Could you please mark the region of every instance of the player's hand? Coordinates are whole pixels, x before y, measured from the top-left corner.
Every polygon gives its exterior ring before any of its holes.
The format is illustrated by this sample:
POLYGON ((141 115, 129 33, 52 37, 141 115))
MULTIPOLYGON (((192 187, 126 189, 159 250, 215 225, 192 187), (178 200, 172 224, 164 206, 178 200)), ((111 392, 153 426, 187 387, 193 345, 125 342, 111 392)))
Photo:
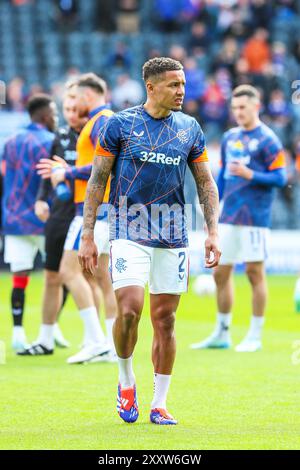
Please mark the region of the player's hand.
POLYGON ((51 183, 54 188, 61 182, 65 181, 65 175, 66 171, 65 168, 56 168, 55 171, 52 171, 51 176, 51 183))
POLYGON ((81 245, 79 250, 78 255, 79 262, 83 270, 88 273, 93 275, 98 266, 98 252, 97 247, 92 237, 83 237, 81 241, 81 245))
POLYGON ((69 166, 65 160, 63 158, 56 155, 55 156, 54 154, 53 159, 56 163, 59 163, 59 167, 60 166, 64 168, 70 167, 69 166))
POLYGON ((54 163, 52 159, 44 158, 42 158, 36 165, 37 173, 44 179, 49 179, 51 176, 53 166, 53 162, 54 163))
POLYGON ((233 162, 228 164, 228 169, 231 175, 235 176, 239 176, 247 180, 251 180, 253 177, 253 170, 252 170, 246 166, 239 162, 233 162))
POLYGON ((55 155, 53 159, 43 158, 36 164, 37 172, 43 179, 50 179, 52 174, 53 167, 57 166, 59 162, 59 166, 65 169, 69 166, 64 159, 60 157, 55 155))
POLYGON ((40 220, 45 223, 48 219, 50 215, 50 209, 48 203, 44 201, 40 200, 39 200, 35 202, 34 210, 35 214, 39 219, 40 220))
POLYGON ((221 252, 219 248, 218 236, 209 235, 205 242, 205 267, 208 268, 212 268, 218 265, 221 256, 221 252))

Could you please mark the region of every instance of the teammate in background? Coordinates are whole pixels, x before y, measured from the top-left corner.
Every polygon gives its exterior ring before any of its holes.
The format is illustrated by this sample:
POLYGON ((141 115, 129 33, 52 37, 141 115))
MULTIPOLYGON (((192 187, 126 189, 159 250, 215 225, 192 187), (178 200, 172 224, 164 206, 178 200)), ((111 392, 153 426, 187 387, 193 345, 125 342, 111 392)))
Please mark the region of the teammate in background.
POLYGON ((147 91, 147 100, 145 104, 114 114, 101 129, 91 177, 89 181, 84 209, 84 223, 79 258, 83 268, 89 272, 94 272, 98 255, 94 237, 94 229, 98 206, 102 204, 108 179, 112 171, 110 203, 115 213, 115 225, 110 217, 111 259, 111 273, 118 304, 118 316, 114 326, 114 339, 119 363, 119 380, 117 406, 119 416, 128 423, 136 421, 139 415, 136 393, 136 382, 133 370, 132 359, 138 332, 138 325, 143 308, 145 285, 149 280, 151 317, 154 333, 152 355, 155 391, 151 407, 150 419, 154 424, 171 425, 178 423, 166 410, 166 399, 170 383, 176 348, 174 328, 175 316, 181 293, 187 291, 188 273, 188 243, 185 223, 183 187, 186 168, 190 166, 196 182, 200 201, 203 205, 208 231, 208 237, 205 244, 206 252, 206 267, 217 266, 220 254, 217 241, 218 199, 217 189, 209 168, 203 133, 196 120, 180 112, 184 98, 185 78, 182 65, 178 61, 168 58, 156 58, 144 63, 143 76, 147 91), (125 197, 128 209, 124 214, 125 197), (210 260, 211 252, 215 257, 210 260))
POLYGON ((3 158, 5 165, 3 205, 3 229, 5 236, 5 245, 4 258, 5 262, 10 264, 10 269, 13 274, 13 287, 11 297, 11 304, 14 328, 13 329, 12 345, 15 350, 23 349, 27 344, 25 332, 22 325, 25 300, 25 290, 29 281, 29 273, 33 268, 35 258, 38 252, 44 255, 44 225, 36 216, 34 212, 34 206, 41 178, 36 173, 36 164, 42 158, 49 158, 54 139, 54 133, 57 123, 57 114, 56 105, 48 95, 39 94, 34 96, 29 100, 27 108, 32 122, 25 128, 9 139, 5 144, 3 158))
POLYGON ((242 85, 233 90, 231 106, 234 117, 239 127, 235 127, 224 134, 221 147, 222 167, 218 178, 219 198, 225 200, 220 220, 220 238, 222 257, 219 265, 215 270, 214 275, 217 288, 217 300, 218 308, 216 328, 210 337, 202 342, 190 346, 194 349, 211 348, 227 348, 231 347, 231 341, 229 329, 231 321, 233 300, 233 285, 232 276, 234 265, 242 262, 246 262, 246 273, 252 289, 252 315, 250 328, 244 340, 236 347, 236 351, 243 352, 253 352, 262 348, 261 338, 267 297, 267 288, 265 274, 266 244, 271 215, 274 187, 283 187, 286 182, 285 160, 282 145, 273 131, 259 120, 260 101, 259 92, 254 87, 247 85, 242 85))
MULTIPOLYGON (((44 355, 53 353, 55 344, 61 347, 69 347, 56 322, 58 314, 65 302, 67 290, 63 286, 59 272, 60 262, 62 257, 64 244, 70 224, 75 215, 75 206, 72 193, 70 200, 64 201, 55 196, 50 179, 42 179, 35 204, 35 213, 41 221, 46 222, 45 229, 45 249, 46 253, 45 268, 45 281, 42 310, 42 322, 38 338, 32 345, 19 353, 19 355, 44 355), (51 209, 47 201, 53 197, 51 209)), ((71 167, 75 165, 77 157, 76 145, 79 134, 86 122, 86 118, 79 118, 76 106, 75 99, 66 94, 63 100, 63 114, 68 126, 60 128, 56 134, 51 153, 58 163, 62 164, 66 163, 71 167), (62 162, 57 156, 63 158, 62 162)), ((69 183, 73 194, 74 184, 71 180, 69 183)))
MULTIPOLYGON (((83 348, 76 354, 68 359, 69 364, 100 361, 116 361, 112 333, 113 322, 116 316, 117 306, 108 270, 109 252, 109 244, 107 214, 105 207, 98 217, 96 227, 96 238, 98 246, 99 256, 98 268, 95 276, 82 273, 77 254, 79 247, 83 221, 83 205, 86 191, 87 181, 90 175, 99 129, 113 114, 106 102, 106 83, 96 75, 92 73, 81 75, 68 91, 69 95, 74 97, 79 116, 90 118, 82 130, 77 142, 77 157, 76 166, 72 168, 67 167, 55 172, 51 178, 54 185, 71 178, 75 180, 75 193, 76 215, 71 224, 66 240, 60 270, 63 282, 70 291, 78 308, 84 324, 84 333, 83 348), (97 314, 99 294, 99 284, 102 291, 106 317, 106 326, 108 342, 101 327, 97 314)), ((106 190, 105 200, 107 201, 109 193, 109 183, 106 190)))

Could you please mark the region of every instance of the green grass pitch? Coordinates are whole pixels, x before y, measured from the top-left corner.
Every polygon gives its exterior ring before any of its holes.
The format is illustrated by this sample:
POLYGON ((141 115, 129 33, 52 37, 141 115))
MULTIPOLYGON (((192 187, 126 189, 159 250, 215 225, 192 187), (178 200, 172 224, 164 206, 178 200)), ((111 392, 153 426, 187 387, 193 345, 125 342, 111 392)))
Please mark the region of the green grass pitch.
MULTIPOLYGON (((290 276, 268 276, 270 291, 264 335, 264 350, 256 353, 237 353, 233 350, 221 351, 191 351, 188 345, 203 338, 212 331, 215 319, 215 298, 199 298, 191 292, 183 297, 178 311, 176 329, 178 350, 168 403, 169 410, 179 421, 179 426, 159 427, 148 422, 149 408, 152 397, 152 366, 150 357, 152 332, 147 301, 139 332, 139 340, 135 355, 134 364, 137 381, 140 417, 137 423, 129 425, 122 422, 116 412, 117 365, 113 364, 67 365, 66 358, 76 351, 82 339, 82 324, 72 300, 68 301, 61 319, 62 329, 72 344, 71 350, 57 350, 53 357, 18 357, 10 350, 11 320, 9 311, 10 275, 1 274, 1 291, 0 339, 6 343, 6 365, 0 365, 0 449, 145 449, 201 449, 299 449, 300 423, 299 394, 300 390, 300 354, 297 354, 295 341, 300 340, 300 315, 294 314, 292 297, 295 278, 290 276)), ((236 276, 236 293, 232 331, 234 344, 241 340, 247 329, 251 312, 249 288, 244 276, 236 276)), ((30 340, 35 339, 38 331, 43 283, 41 273, 34 274, 28 287, 25 317, 25 327, 30 340)))

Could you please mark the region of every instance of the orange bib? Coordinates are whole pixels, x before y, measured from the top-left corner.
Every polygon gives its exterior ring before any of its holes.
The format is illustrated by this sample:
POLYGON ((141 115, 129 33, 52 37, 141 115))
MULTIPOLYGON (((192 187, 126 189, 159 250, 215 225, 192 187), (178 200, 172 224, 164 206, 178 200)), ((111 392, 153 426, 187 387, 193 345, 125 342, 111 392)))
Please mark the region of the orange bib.
MULTIPOLYGON (((109 109, 104 109, 100 111, 89 120, 83 128, 80 134, 78 139, 76 148, 78 157, 77 156, 76 167, 79 167, 87 165, 92 164, 95 152, 95 148, 92 141, 91 137, 91 133, 94 125, 98 118, 102 116, 111 117, 114 113, 109 109)), ((86 193, 87 185, 87 181, 75 179, 74 196, 74 203, 80 203, 84 202, 86 193)), ((106 187, 103 202, 108 202, 109 195, 110 189, 110 177, 106 187)))

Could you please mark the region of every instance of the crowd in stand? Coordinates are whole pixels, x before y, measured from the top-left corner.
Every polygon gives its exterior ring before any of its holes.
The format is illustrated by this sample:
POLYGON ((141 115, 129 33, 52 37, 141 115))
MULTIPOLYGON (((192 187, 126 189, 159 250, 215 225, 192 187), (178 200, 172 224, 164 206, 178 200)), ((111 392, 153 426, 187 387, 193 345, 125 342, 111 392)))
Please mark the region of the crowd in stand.
MULTIPOLYGON (((166 49, 164 42, 154 44, 146 50, 144 60, 157 55, 168 55, 184 63, 187 82, 185 102, 185 111, 196 117, 204 129, 207 140, 212 146, 219 141, 224 131, 233 124, 228 103, 232 88, 240 84, 249 83, 259 88, 263 99, 262 119, 273 129, 282 141, 286 149, 291 184, 295 184, 300 166, 300 99, 297 100, 300 75, 300 2, 296 0, 154 0, 146 2, 152 6, 147 25, 147 35, 156 37, 172 36, 173 40, 166 49), (185 41, 176 41, 177 35, 185 41)), ((140 103, 144 96, 142 83, 135 74, 135 60, 134 53, 128 44, 118 40, 112 49, 106 51, 103 74, 110 84, 110 98, 114 109, 118 110, 140 103)), ((146 3, 141 0, 99 0, 97 6, 93 29, 106 34, 120 33, 140 37, 143 33, 143 17, 141 12, 146 3)), ((44 89, 41 84, 28 85, 22 77, 16 77, 7 84, 7 109, 14 111, 23 110, 28 96, 44 89)), ((61 28, 77 29, 80 21, 78 1, 56 1, 56 19, 61 28)), ((47 90, 59 101, 61 96, 61 84, 57 81, 47 90)), ((289 187, 281 194, 287 205, 293 200, 293 192, 289 187)), ((85 71, 73 68, 67 71, 67 76, 85 71)), ((60 83, 66 80, 63 76, 60 83)))

